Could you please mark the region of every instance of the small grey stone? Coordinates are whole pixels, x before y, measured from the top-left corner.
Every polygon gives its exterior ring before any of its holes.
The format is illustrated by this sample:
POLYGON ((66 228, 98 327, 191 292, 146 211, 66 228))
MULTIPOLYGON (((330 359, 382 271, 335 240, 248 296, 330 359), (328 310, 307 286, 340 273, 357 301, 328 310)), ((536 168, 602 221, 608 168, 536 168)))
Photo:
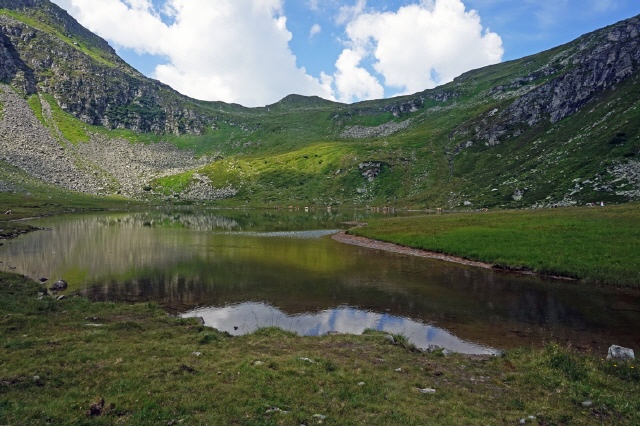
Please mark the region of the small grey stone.
POLYGON ((68 286, 67 282, 61 279, 60 279, 54 283, 49 289, 52 291, 62 291, 66 290, 68 286))

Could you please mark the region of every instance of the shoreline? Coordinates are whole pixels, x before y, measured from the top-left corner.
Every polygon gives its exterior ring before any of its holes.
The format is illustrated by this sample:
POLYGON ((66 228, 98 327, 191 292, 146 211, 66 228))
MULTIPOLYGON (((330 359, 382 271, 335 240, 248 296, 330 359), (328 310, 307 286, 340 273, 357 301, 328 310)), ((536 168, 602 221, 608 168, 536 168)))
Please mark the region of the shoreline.
POLYGON ((510 268, 494 264, 479 261, 475 261, 456 256, 401 245, 349 234, 345 231, 341 231, 331 236, 332 239, 338 242, 351 245, 394 253, 443 261, 502 272, 514 273, 525 275, 532 275, 547 279, 553 280, 575 282, 580 281, 574 278, 552 275, 541 274, 530 270, 510 268))
POLYGON ((459 264, 487 269, 499 269, 493 264, 478 261, 474 261, 451 255, 413 248, 393 243, 385 242, 364 237, 347 234, 345 230, 331 236, 332 239, 338 242, 351 245, 379 250, 418 257, 440 260, 459 264))
POLYGON ((372 329, 360 335, 342 334, 304 337, 271 326, 244 336, 234 336, 203 326, 193 318, 174 318, 151 303, 93 303, 82 297, 37 297, 43 286, 15 273, 0 273, 0 298, 6 311, 0 331, 6 349, 0 353, 0 388, 7 403, 0 415, 1 424, 27 424, 43 418, 62 424, 73 418, 77 423, 108 424, 236 424, 240 423, 263 424, 429 424, 436 417, 438 424, 485 424, 493 418, 504 424, 535 423, 529 416, 556 424, 569 418, 577 424, 594 424, 601 420, 601 410, 621 424, 638 424, 639 414, 628 407, 639 403, 638 373, 633 361, 604 360, 604 353, 583 353, 555 342, 538 349, 528 345, 498 357, 415 350, 401 334, 390 337, 372 329), (194 389, 207 389, 193 398, 194 389))

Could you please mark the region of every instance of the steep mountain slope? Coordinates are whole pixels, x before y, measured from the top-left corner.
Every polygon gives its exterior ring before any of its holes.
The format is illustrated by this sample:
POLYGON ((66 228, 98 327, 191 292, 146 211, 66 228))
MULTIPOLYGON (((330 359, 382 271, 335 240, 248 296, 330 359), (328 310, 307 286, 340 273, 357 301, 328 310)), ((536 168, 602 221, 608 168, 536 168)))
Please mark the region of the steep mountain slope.
POLYGON ((39 92, 51 94, 62 108, 88 124, 99 125, 109 128, 126 128, 143 132, 170 133, 200 133, 209 121, 209 116, 198 112, 194 101, 180 95, 169 87, 153 80, 148 79, 122 61, 107 43, 84 28, 59 7, 45 0, 1 0, 0 5, 0 44, 5 47, 0 49, 3 65, 0 74, 2 81, 10 83, 27 95, 39 92))
POLYGON ((221 200, 235 204, 398 205, 420 207, 518 207, 579 204, 590 202, 622 202, 640 198, 640 17, 635 17, 582 37, 573 42, 533 56, 468 72, 446 85, 409 96, 345 105, 317 98, 291 95, 275 104, 260 108, 192 100, 153 80, 147 79, 121 60, 105 41, 89 32, 59 8, 45 0, 0 0, 0 155, 0 160, 44 181, 73 190, 103 194, 118 193, 138 197, 168 197, 174 200, 221 200))

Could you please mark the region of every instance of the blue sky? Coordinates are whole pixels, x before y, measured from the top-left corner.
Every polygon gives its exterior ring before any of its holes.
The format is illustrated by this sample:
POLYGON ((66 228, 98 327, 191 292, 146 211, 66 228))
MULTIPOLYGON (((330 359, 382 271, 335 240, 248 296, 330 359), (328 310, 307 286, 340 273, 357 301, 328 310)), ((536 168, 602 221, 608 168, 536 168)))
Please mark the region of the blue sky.
POLYGON ((314 95, 347 103, 418 92, 447 82, 463 72, 491 64, 522 57, 568 42, 583 34, 627 18, 640 14, 640 1, 636 0, 311 0, 52 0, 71 14, 83 25, 106 39, 126 61, 147 76, 161 80, 183 93, 194 98, 238 103, 248 106, 260 106, 273 103, 291 93, 314 95))

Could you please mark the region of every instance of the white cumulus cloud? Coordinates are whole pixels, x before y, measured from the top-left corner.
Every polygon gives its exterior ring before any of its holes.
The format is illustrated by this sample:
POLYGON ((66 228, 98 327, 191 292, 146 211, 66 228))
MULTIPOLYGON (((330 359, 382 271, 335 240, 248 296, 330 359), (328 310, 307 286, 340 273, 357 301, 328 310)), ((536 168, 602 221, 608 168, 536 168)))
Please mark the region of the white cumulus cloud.
POLYGON ((322 32, 322 28, 321 25, 317 24, 313 24, 311 28, 309 34, 309 38, 312 38, 322 32))
MULTIPOLYGON (((308 35, 320 47, 324 25, 344 45, 327 61, 325 71, 313 77, 300 65, 290 47, 292 34, 287 28, 287 18, 284 14, 284 0, 52 0, 72 14, 83 25, 111 42, 117 48, 155 56, 157 65, 151 76, 194 98, 239 103, 246 106, 258 106, 273 103, 289 94, 316 95, 349 103, 391 95, 413 93, 445 83, 467 70, 499 62, 503 54, 502 40, 498 35, 483 27, 478 12, 466 9, 463 0, 414 0, 395 10, 380 11, 369 6, 366 0, 351 0, 345 3, 334 0, 306 0, 306 5, 317 12, 316 19, 331 11, 333 17, 319 21, 310 28, 308 35)), ((323 51, 316 54, 321 57, 327 53, 323 51)), ((556 0, 560 5, 567 0, 556 0)))
POLYGON ((297 66, 296 58, 289 48, 289 42, 292 36, 286 26, 286 18, 282 14, 282 0, 166 0, 162 12, 170 15, 173 21, 167 25, 149 0, 55 0, 58 4, 72 13, 83 25, 122 48, 133 49, 137 52, 164 56, 168 62, 157 67, 153 76, 183 93, 195 98, 239 103, 248 106, 258 106, 274 102, 290 93, 295 93, 332 98, 331 89, 319 80, 307 74, 305 69, 297 66))
POLYGON ((341 102, 349 103, 359 101, 365 99, 379 99, 384 97, 384 89, 377 79, 364 68, 359 65, 363 58, 363 53, 357 50, 345 49, 340 55, 336 63, 336 72, 333 77, 333 81, 341 102))
POLYGON ((355 7, 361 12, 346 26, 347 46, 336 63, 335 88, 337 98, 342 101, 349 101, 360 96, 362 100, 379 96, 380 78, 384 85, 395 90, 397 94, 413 93, 445 83, 468 70, 500 62, 503 54, 502 40, 497 34, 483 28, 478 13, 472 10, 467 11, 462 0, 424 0, 402 7, 395 12, 363 12, 364 8, 355 7), (364 63, 367 58, 372 58, 373 66, 368 68, 364 63))
POLYGON ((354 19, 358 16, 363 13, 366 7, 367 0, 356 0, 353 5, 346 5, 340 6, 338 15, 336 17, 336 22, 339 24, 344 24, 354 19))

